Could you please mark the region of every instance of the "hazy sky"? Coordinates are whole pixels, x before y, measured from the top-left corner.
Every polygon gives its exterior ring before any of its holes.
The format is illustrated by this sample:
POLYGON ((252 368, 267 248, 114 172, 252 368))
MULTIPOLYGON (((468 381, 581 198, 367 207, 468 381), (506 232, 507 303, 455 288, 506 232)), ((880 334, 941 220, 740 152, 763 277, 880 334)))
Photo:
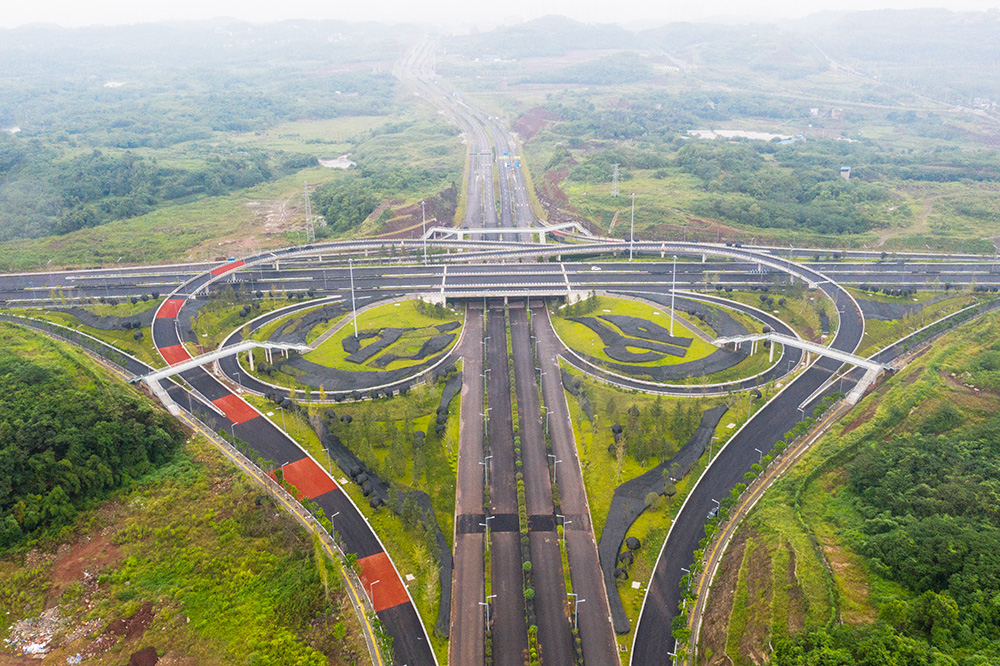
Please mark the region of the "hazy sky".
POLYGON ((945 6, 953 10, 983 10, 999 6, 1000 0, 821 0, 812 2, 797 0, 704 0, 695 3, 675 0, 501 0, 492 3, 475 0, 368 0, 359 3, 340 0, 299 0, 295 3, 254 0, 57 0, 17 0, 6 3, 0 14, 0 26, 13 27, 33 22, 47 22, 70 26, 131 23, 178 19, 201 19, 219 16, 230 16, 255 22, 265 22, 291 18, 355 20, 448 22, 455 24, 479 24, 484 27, 498 23, 511 23, 548 14, 562 14, 587 22, 612 22, 625 23, 644 21, 654 23, 722 16, 773 18, 798 17, 828 9, 851 9, 906 8, 945 6))

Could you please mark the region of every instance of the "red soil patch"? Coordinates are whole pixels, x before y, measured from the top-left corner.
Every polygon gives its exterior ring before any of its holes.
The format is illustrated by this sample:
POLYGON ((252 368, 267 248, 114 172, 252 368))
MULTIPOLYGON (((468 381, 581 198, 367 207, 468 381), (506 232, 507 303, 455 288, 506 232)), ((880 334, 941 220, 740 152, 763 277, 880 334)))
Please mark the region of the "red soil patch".
MULTIPOLYGON (((282 469, 285 480, 296 488, 305 499, 312 499, 336 489, 337 485, 322 468, 317 465, 312 459, 307 457, 285 465, 282 469)), ((275 478, 273 471, 270 475, 275 478)))
MULTIPOLYGON (((104 630, 99 637, 87 646, 81 653, 85 660, 103 653, 118 643, 122 639, 132 642, 140 640, 152 623, 155 616, 152 604, 146 603, 132 616, 128 618, 119 618, 111 622, 104 630)), ((153 662, 138 662, 141 666, 157 663, 153 662)))
POLYGON ((538 106, 531 109, 517 119, 512 126, 513 131, 521 136, 526 141, 531 138, 547 125, 554 121, 561 120, 559 115, 546 110, 542 107, 538 106))
POLYGON ((236 395, 228 394, 212 402, 225 413, 227 417, 235 424, 239 424, 253 419, 259 416, 258 412, 236 395))
POLYGON ((122 557, 118 548, 109 542, 104 535, 97 533, 73 544, 67 549, 59 554, 53 565, 51 576, 51 586, 47 594, 47 607, 59 599, 70 584, 87 579, 96 578, 97 575, 120 562, 122 557))
POLYGON ((211 274, 216 276, 221 275, 237 268, 244 265, 245 261, 239 260, 240 261, 235 261, 216 268, 211 271, 211 274))
POLYGON ((366 591, 368 592, 375 610, 377 612, 409 602, 407 592, 388 557, 383 551, 374 555, 361 559, 357 562, 360 572, 360 578, 366 591))
POLYGON ((181 307, 185 301, 184 299, 168 299, 161 305, 156 314, 156 319, 171 319, 177 316, 181 307))
POLYGON ((191 355, 182 344, 175 345, 157 349, 161 355, 170 366, 191 359, 191 355))
POLYGON ((148 647, 132 654, 128 663, 128 666, 155 666, 159 660, 157 654, 156 648, 152 647, 148 647))

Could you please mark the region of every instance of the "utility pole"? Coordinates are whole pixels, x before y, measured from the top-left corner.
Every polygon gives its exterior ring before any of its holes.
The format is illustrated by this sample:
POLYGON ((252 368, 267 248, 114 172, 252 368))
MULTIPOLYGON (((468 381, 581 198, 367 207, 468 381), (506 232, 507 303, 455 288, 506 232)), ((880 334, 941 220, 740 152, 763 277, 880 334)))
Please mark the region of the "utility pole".
POLYGON ((420 203, 422 211, 422 229, 423 251, 423 262, 426 267, 427 263, 427 245, 426 230, 425 201, 421 201, 420 203))
POLYGON ((304 198, 306 221, 306 239, 307 243, 315 242, 315 232, 311 209, 311 204, 309 194, 307 181, 304 181, 304 198))
POLYGON ((349 265, 351 289, 352 315, 355 338, 358 338, 358 331, 356 317, 356 307, 354 287, 353 268, 353 260, 349 258, 349 265))
POLYGON ((670 335, 673 336, 674 330, 674 323, 675 311, 674 307, 675 303, 676 281, 676 262, 677 256, 673 254, 673 276, 672 281, 671 302, 670 325, 670 335))
POLYGON ((629 261, 632 261, 633 257, 634 245, 634 212, 635 194, 633 191, 631 194, 631 213, 630 236, 630 244, 629 261))

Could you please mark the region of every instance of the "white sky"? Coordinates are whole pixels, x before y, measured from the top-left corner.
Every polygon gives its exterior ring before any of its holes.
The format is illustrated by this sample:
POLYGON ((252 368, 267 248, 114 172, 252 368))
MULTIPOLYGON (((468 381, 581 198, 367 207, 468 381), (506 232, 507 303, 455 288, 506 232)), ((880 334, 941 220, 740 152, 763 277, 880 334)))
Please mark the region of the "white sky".
POLYGON ((797 0, 704 0, 697 2, 677 0, 501 0, 492 3, 481 0, 367 0, 359 3, 340 0, 299 0, 295 2, 277 2, 271 0, 15 0, 0 5, 0 27, 13 27, 34 22, 47 22, 72 27, 100 24, 121 24, 181 19, 200 19, 229 16, 254 22, 267 22, 292 18, 353 20, 440 22, 456 25, 476 24, 485 27, 501 23, 513 23, 549 14, 561 14, 586 22, 644 23, 657 24, 722 16, 754 17, 766 19, 799 17, 825 10, 864 10, 888 8, 946 7, 952 10, 984 10, 1000 6, 1000 0, 819 0, 812 2, 797 0))

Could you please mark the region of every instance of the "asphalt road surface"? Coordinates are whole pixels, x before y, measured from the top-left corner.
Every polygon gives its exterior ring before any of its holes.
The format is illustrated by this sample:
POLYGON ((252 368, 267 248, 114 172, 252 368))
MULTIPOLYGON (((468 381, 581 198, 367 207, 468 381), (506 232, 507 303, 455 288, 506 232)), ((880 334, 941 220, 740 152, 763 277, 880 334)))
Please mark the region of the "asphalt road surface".
POLYGON ((470 303, 466 311, 465 333, 458 352, 463 359, 463 385, 461 393, 461 402, 455 520, 455 567, 449 653, 449 663, 476 666, 484 663, 484 642, 485 620, 484 608, 479 604, 484 601, 484 531, 481 525, 484 521, 483 500, 484 475, 483 462, 483 352, 483 312, 481 304, 470 303))
POLYGON ((561 554, 559 544, 552 498, 552 490, 535 369, 535 362, 527 314, 522 302, 510 304, 510 320, 516 389, 522 418, 520 422, 520 438, 527 512, 529 521, 529 544, 532 566, 532 581, 541 660, 547 665, 570 666, 575 662, 561 554))
POLYGON ((492 569, 491 573, 492 593, 497 595, 492 607, 492 630, 494 665, 499 666, 523 666, 528 649, 527 626, 524 608, 521 553, 515 473, 515 463, 507 362, 506 333, 502 307, 490 304, 487 317, 488 405, 490 409, 487 430, 490 460, 490 523, 489 535, 492 569))
POLYGON ((617 647, 610 621, 610 612, 599 561, 582 474, 557 357, 561 346, 555 335, 544 306, 539 304, 532 307, 534 333, 537 338, 539 364, 542 372, 542 386, 545 405, 549 409, 548 424, 554 455, 561 461, 556 467, 562 513, 571 522, 565 532, 573 591, 582 601, 579 605, 578 627, 582 642, 585 662, 589 664, 618 664, 617 647))

